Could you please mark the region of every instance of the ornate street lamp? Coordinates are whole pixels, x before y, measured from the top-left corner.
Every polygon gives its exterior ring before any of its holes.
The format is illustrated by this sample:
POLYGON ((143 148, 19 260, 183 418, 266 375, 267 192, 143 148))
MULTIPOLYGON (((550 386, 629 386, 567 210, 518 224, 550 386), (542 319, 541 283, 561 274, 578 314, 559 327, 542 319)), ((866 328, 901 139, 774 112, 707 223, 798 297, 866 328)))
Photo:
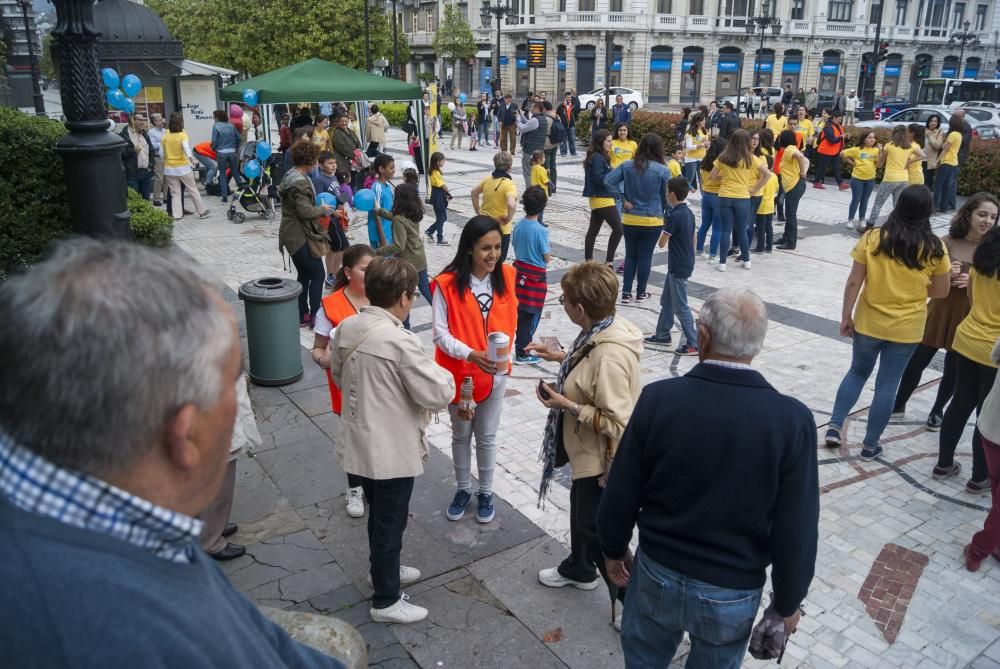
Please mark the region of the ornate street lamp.
POLYGON ((745 30, 748 35, 753 36, 756 32, 760 31, 760 45, 755 58, 755 68, 754 87, 760 87, 761 61, 763 54, 764 43, 766 31, 770 28, 774 36, 780 35, 782 25, 779 18, 770 16, 766 14, 761 16, 749 17, 746 19, 745 30))
POLYGON ((497 19, 497 43, 496 52, 493 63, 494 65, 493 69, 497 83, 497 88, 502 91, 500 69, 501 31, 501 23, 503 18, 507 17, 508 23, 512 23, 516 22, 515 10, 511 5, 510 0, 483 0, 481 7, 480 17, 483 27, 489 29, 492 23, 492 19, 495 15, 497 19))
POLYGON ((45 115, 44 99, 40 87, 38 65, 33 46, 33 36, 29 28, 29 20, 28 13, 32 6, 31 0, 18 0, 22 11, 22 15, 24 23, 24 30, 27 43, 32 83, 33 99, 36 115, 41 116, 45 115))
POLYGON ((964 51, 966 46, 974 47, 978 46, 980 42, 979 33, 969 30, 971 23, 968 21, 964 21, 964 31, 957 31, 952 33, 949 39, 949 45, 953 46, 957 44, 961 45, 958 70, 957 75, 958 78, 963 78, 964 72, 964 51))
POLYGON ((60 64, 60 92, 68 133, 57 142, 56 149, 62 156, 69 197, 71 222, 74 232, 93 237, 131 239, 130 216, 126 202, 126 187, 122 155, 126 141, 110 131, 97 59, 97 41, 101 34, 93 24, 93 0, 51 0, 56 8, 57 24, 51 33, 53 37, 52 49, 60 64))

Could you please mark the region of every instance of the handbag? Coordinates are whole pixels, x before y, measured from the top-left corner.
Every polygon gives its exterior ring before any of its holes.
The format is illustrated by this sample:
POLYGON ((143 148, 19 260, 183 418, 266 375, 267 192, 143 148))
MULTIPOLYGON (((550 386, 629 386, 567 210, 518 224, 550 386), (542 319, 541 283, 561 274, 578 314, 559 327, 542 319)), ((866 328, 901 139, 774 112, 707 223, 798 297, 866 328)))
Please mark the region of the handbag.
POLYGON ((359 149, 355 149, 351 161, 353 171, 361 171, 366 169, 371 166, 371 161, 369 157, 359 149))

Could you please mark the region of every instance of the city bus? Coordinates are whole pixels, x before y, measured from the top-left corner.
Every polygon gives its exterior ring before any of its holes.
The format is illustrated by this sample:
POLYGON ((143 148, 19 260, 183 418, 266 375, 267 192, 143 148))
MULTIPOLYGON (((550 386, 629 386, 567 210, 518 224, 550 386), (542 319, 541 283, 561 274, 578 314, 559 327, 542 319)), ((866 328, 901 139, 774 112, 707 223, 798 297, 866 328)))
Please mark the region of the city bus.
POLYGON ((966 102, 982 101, 1000 104, 1000 80, 995 79, 985 80, 945 78, 929 78, 921 80, 916 99, 916 104, 924 106, 936 106, 957 107, 966 102))

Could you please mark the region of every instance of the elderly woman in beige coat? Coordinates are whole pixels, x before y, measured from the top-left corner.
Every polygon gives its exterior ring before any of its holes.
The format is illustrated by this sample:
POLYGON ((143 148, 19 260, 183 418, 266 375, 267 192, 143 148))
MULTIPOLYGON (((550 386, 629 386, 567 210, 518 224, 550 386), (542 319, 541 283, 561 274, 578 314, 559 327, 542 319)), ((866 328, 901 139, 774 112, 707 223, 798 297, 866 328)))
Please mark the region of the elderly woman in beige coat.
POLYGON ((370 107, 370 113, 366 120, 365 131, 369 142, 366 153, 370 156, 373 157, 379 153, 385 152, 386 137, 386 133, 389 127, 389 123, 385 116, 381 113, 378 104, 372 104, 370 107))
POLYGON ((423 473, 423 464, 429 455, 424 432, 432 413, 445 409, 456 393, 452 375, 434 362, 416 335, 401 327, 418 292, 416 269, 400 258, 376 258, 365 271, 365 291, 371 305, 362 308, 359 314, 342 322, 335 331, 330 350, 330 371, 343 396, 342 411, 336 440, 340 464, 345 472, 360 477, 369 506, 368 528, 370 557, 370 576, 374 591, 369 614, 375 622, 410 623, 426 619, 427 609, 411 604, 400 591, 400 586, 420 579, 420 570, 400 565, 400 554, 415 477, 423 473))
POLYGON ((543 585, 555 588, 567 586, 590 590, 599 586, 598 570, 608 586, 613 598, 623 600, 625 593, 608 580, 596 532, 596 516, 606 478, 615 451, 628 422, 640 392, 639 363, 644 338, 638 328, 614 312, 619 286, 614 270, 605 265, 590 261, 574 267, 561 279, 563 294, 560 301, 572 322, 582 329, 569 351, 554 350, 542 344, 530 344, 528 348, 544 360, 562 362, 555 385, 543 383, 536 390, 539 400, 551 410, 543 444, 544 469, 540 497, 544 498, 555 467, 569 462, 573 480, 570 492, 570 553, 558 567, 542 569, 537 576, 543 585))

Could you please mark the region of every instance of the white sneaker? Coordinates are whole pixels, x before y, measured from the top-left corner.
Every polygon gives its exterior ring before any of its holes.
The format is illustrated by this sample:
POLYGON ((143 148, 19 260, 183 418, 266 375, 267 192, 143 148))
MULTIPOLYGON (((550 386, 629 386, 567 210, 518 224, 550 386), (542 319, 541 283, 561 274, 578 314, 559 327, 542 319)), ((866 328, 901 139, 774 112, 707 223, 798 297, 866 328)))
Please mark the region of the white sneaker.
POLYGON ((409 597, 402 593, 400 599, 395 603, 387 608, 379 609, 371 608, 370 613, 371 619, 376 622, 406 624, 419 622, 427 618, 428 614, 428 609, 414 605, 409 603, 409 597))
POLYGON ((849 219, 846 223, 846 228, 851 230, 856 229, 856 225, 854 221, 849 219))
POLYGON ((707 252, 702 251, 699 255, 700 259, 706 260, 710 258, 711 257, 708 252, 707 252))
POLYGON ((721 272, 725 272, 726 270, 727 265, 725 264, 721 264, 721 263, 716 266, 717 271, 721 272))
POLYGON ((752 261, 748 260, 747 261, 743 261, 742 265, 744 270, 750 270, 751 268, 751 262, 752 261))
POLYGON ((359 518, 365 515, 365 508, 363 488, 359 486, 357 487, 349 488, 346 500, 346 506, 347 514, 353 518, 359 518))
POLYGON ((566 578, 559 573, 557 568, 549 568, 538 571, 538 578, 540 583, 548 587, 555 588, 570 586, 583 590, 592 590, 598 587, 601 579, 597 578, 590 582, 581 582, 566 578))
MULTIPOLYGON (((420 579, 421 573, 419 569, 403 565, 399 567, 400 583, 402 585, 408 585, 414 583, 420 579)), ((372 578, 370 572, 367 578, 370 586, 372 585, 372 578)))
POLYGON ((622 629, 622 624, 623 612, 620 611, 616 614, 614 619, 613 624, 616 630, 620 633, 622 629))

